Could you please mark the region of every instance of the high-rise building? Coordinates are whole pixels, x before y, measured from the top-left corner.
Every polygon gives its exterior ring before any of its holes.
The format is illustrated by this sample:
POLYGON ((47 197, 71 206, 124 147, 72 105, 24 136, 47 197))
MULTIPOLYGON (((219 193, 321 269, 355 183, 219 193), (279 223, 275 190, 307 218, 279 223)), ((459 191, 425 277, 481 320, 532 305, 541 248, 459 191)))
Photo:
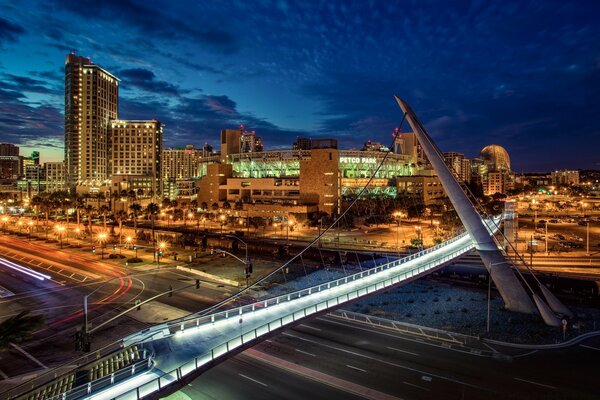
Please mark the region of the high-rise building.
POLYGON ((46 192, 53 192, 63 190, 65 189, 65 170, 63 162, 45 162, 44 165, 46 181, 46 192))
POLYGON ((17 179, 21 174, 21 169, 19 153, 19 147, 15 145, 6 143, 0 143, 0 179, 17 179))
POLYGON ((242 130, 240 138, 240 153, 248 153, 259 152, 263 151, 263 145, 261 137, 256 136, 254 131, 248 131, 242 130))
POLYGON ((551 171, 552 185, 579 185, 580 181, 580 175, 578 170, 562 170, 558 171, 551 171))
POLYGON ((123 175, 135 178, 135 190, 143 196, 151 196, 162 195, 162 173, 163 125, 158 120, 112 120, 109 126, 108 133, 111 138, 110 159, 110 176, 119 175, 117 189, 113 178, 112 191, 133 190, 133 188, 123 189, 123 185, 127 185, 128 179, 123 179, 123 175))
POLYGON ((406 133, 402 132, 396 133, 398 134, 394 133, 395 138, 394 143, 394 153, 410 157, 411 163, 416 163, 425 161, 425 156, 414 132, 410 132, 406 133))
POLYGON ((365 142, 363 146, 362 151, 375 151, 388 152, 389 148, 382 143, 380 142, 374 141, 368 140, 370 141, 365 142))
POLYGON ((193 145, 189 145, 184 149, 167 149, 163 150, 162 170, 162 175, 164 180, 181 180, 196 179, 200 177, 200 161, 203 151, 194 147, 193 145))
POLYGON ((72 189, 76 186, 91 187, 98 187, 106 183, 109 176, 109 158, 110 138, 108 132, 111 120, 118 119, 118 78, 91 62, 91 60, 72 53, 66 56, 65 67, 65 162, 68 187, 72 189))
POLYGON ((227 157, 231 154, 236 154, 240 153, 240 138, 243 130, 243 126, 241 126, 240 129, 226 129, 221 131, 221 162, 227 162, 227 157))

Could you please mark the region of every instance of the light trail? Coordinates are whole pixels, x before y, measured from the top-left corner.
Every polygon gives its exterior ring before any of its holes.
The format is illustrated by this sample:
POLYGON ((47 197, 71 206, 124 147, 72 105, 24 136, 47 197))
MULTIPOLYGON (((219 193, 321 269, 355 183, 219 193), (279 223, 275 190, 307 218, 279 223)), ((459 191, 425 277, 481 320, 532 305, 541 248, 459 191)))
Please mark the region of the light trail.
POLYGON ((0 264, 29 276, 37 279, 43 281, 47 279, 52 279, 52 277, 48 275, 40 273, 31 269, 17 264, 3 258, 0 258, 0 264))

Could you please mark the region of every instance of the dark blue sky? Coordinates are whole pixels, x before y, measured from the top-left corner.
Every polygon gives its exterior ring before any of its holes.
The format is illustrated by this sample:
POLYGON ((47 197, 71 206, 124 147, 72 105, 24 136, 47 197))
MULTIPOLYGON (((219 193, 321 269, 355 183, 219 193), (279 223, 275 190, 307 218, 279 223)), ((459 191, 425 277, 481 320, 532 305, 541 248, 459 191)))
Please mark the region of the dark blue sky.
POLYGON ((368 138, 389 143, 392 131, 402 117, 392 95, 406 98, 443 151, 461 151, 473 158, 486 144, 497 143, 508 149, 515 171, 548 170, 556 168, 600 168, 600 3, 591 1, 496 1, 453 2, 443 1, 187 1, 81 0, 56 2, 0 0, 0 140, 40 150, 45 161, 62 158, 64 85, 64 56, 73 49, 121 78, 119 114, 124 119, 157 118, 165 123, 165 146, 216 144, 219 130, 242 123, 262 136, 267 149, 288 148, 297 136, 338 138, 342 148, 359 148, 368 138))

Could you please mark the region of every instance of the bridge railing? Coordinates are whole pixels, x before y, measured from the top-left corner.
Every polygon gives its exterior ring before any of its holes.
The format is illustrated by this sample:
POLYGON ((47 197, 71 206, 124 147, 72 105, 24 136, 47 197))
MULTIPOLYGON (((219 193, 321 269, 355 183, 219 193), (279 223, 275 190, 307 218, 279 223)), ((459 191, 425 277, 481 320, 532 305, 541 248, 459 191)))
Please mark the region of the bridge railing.
MULTIPOLYGON (((191 361, 167 373, 162 373, 160 377, 142 385, 136 389, 135 398, 141 398, 146 395, 144 388, 161 388, 177 379, 181 378, 200 366, 221 356, 226 352, 275 329, 279 328, 296 320, 367 294, 384 288, 420 274, 432 268, 463 254, 474 246, 471 241, 467 241, 464 245, 451 253, 433 259, 424 264, 410 269, 383 281, 368 286, 302 309, 291 314, 277 319, 228 341, 195 358, 191 361)), ((145 330, 148 336, 152 336, 152 331, 168 329, 172 333, 208 323, 213 323, 260 309, 290 301, 349 283, 357 280, 395 267, 438 250, 467 236, 466 232, 441 243, 403 258, 329 282, 236 308, 205 316, 190 315, 173 323, 162 324, 145 330)), ((17 390, 11 390, 12 393, 21 393, 24 385, 20 385, 17 390)), ((74 395, 76 390, 81 390, 80 386, 71 390, 68 395, 74 395)), ((488 230, 495 231, 495 227, 487 222, 488 230)), ((128 392, 127 396, 131 399, 132 393, 128 392)), ((138 340, 134 343, 141 343, 145 340, 138 340)), ((105 347, 107 349, 115 344, 105 347)), ((87 357, 82 357, 83 362, 87 357)), ((156 391, 152 389, 149 393, 156 391)))
MULTIPOLYGON (((274 318, 270 321, 250 330, 236 335, 232 338, 222 342, 208 351, 192 359, 181 366, 143 383, 133 391, 127 392, 115 398, 121 400, 136 398, 140 399, 163 389, 168 385, 181 380, 187 375, 201 367, 224 356, 229 352, 266 334, 280 329, 293 322, 347 302, 422 274, 459 256, 475 246, 470 241, 447 254, 442 254, 422 264, 418 264, 411 268, 383 280, 377 281, 360 288, 349 290, 343 293, 303 307, 283 316, 274 318)), ((296 292, 294 293, 316 294, 323 290, 339 286, 331 282, 296 292)), ((383 265, 355 275, 368 276, 392 267, 383 265)), ((388 263, 398 265, 433 251, 428 249, 410 256, 403 262, 399 260, 388 263)), ((288 301, 286 295, 268 300, 266 304, 282 304, 276 300, 282 298, 288 301)), ((240 315, 241 307, 238 312, 219 313, 224 318, 240 315)), ((338 282, 351 282, 355 280, 350 276, 336 280, 338 282)), ((446 242, 454 242, 465 236, 461 235, 446 242)), ((296 299, 301 296, 289 299, 296 299)))
POLYGON ((434 246, 420 251, 403 258, 393 261, 353 274, 328 282, 275 297, 219 312, 205 316, 196 316, 192 315, 171 323, 166 323, 170 333, 210 323, 214 323, 220 320, 227 319, 234 316, 239 316, 260 309, 294 300, 327 289, 345 284, 388 269, 393 268, 410 261, 436 251, 441 248, 465 237, 468 233, 463 233, 434 246))

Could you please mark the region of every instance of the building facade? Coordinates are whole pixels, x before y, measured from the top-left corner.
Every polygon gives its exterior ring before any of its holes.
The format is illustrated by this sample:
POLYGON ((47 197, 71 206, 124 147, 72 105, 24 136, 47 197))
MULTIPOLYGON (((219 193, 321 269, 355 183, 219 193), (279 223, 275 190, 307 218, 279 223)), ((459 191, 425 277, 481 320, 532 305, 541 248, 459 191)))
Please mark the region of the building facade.
POLYGON ((65 67, 65 162, 68 188, 79 186, 87 188, 97 188, 105 184, 109 177, 109 162, 110 140, 109 133, 110 121, 117 119, 118 107, 118 94, 119 80, 115 76, 91 62, 89 58, 80 57, 72 53, 66 56, 65 67))
MULTIPOLYGON (((121 177, 129 175, 135 178, 135 190, 143 196, 162 196, 162 176, 163 128, 161 123, 156 120, 114 120, 110 122, 109 133, 111 137, 111 143, 109 167, 110 176, 119 176, 118 182, 128 182, 121 177)), ((116 188, 113 180, 112 191, 114 192, 116 188)))
POLYGON ((552 184, 557 186, 560 185, 579 185, 580 181, 580 176, 579 171, 575 170, 561 170, 559 171, 555 171, 551 172, 552 184))

